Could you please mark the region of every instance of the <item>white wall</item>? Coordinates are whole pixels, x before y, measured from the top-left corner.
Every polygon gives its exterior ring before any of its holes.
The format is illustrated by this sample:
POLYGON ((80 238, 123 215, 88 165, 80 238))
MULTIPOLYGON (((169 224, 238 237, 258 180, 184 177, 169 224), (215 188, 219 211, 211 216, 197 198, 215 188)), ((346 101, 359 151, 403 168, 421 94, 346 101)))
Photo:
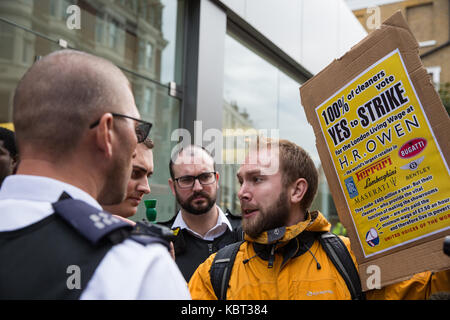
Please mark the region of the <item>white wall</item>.
POLYGON ((309 71, 316 74, 335 59, 341 56, 366 36, 366 32, 343 0, 222 0, 220 1, 239 15, 309 71))
POLYGON ((357 10, 370 7, 373 6, 378 6, 392 3, 401 2, 404 0, 345 0, 345 1, 351 10, 357 10))

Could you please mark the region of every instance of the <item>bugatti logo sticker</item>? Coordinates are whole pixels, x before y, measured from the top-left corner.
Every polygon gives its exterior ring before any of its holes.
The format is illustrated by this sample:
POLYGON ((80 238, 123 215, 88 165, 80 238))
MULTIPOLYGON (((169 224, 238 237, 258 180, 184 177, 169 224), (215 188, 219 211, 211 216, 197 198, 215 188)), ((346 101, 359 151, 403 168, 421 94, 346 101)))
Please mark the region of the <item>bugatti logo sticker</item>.
POLYGON ((416 138, 407 142, 402 146, 398 152, 399 156, 404 159, 413 157, 417 155, 423 151, 427 145, 427 140, 423 138, 416 138))

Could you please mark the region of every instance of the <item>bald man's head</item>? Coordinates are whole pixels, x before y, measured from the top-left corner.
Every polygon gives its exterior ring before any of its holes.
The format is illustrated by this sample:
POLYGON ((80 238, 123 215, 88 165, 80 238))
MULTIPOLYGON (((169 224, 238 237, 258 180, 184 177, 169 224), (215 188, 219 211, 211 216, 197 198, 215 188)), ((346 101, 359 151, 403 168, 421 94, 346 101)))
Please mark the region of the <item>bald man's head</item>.
POLYGON ((37 150, 49 153, 67 153, 74 150, 85 130, 89 130, 89 124, 95 121, 105 112, 123 112, 123 95, 132 95, 128 81, 119 69, 107 60, 82 52, 71 50, 63 50, 51 54, 36 62, 26 73, 20 81, 15 91, 13 117, 19 149, 25 144, 37 150))

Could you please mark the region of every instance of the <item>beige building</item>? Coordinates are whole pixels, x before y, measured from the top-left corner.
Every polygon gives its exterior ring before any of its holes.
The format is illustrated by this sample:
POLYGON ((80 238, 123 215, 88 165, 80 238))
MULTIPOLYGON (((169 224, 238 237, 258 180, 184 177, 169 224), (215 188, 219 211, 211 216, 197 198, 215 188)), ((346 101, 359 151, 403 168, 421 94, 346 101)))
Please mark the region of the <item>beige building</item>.
MULTIPOLYGON (((155 171, 150 180, 152 193, 143 199, 157 198, 158 221, 169 221, 177 211, 176 201, 167 185, 169 174, 168 165, 171 153, 182 137, 177 134, 182 129, 190 133, 191 143, 200 140, 207 147, 210 143, 209 136, 203 134, 209 129, 224 133, 226 145, 224 156, 234 155, 233 142, 238 146, 246 143, 246 137, 239 131, 254 128, 258 130, 279 130, 280 136, 304 146, 318 166, 320 161, 315 145, 314 133, 306 118, 301 103, 298 88, 306 81, 364 37, 367 33, 342 0, 299 1, 249 0, 0 0, 0 125, 11 122, 13 92, 21 76, 34 62, 36 56, 43 56, 66 46, 105 57, 123 69, 132 84, 136 103, 143 119, 154 123, 150 136, 155 140, 154 162, 155 171), (79 9, 80 28, 71 28, 74 16, 74 7, 79 9), (196 121, 201 121, 203 130, 195 130, 196 121)), ((235 171, 238 164, 233 163, 221 166, 219 201, 224 209, 239 212, 235 171)), ((142 205, 134 219, 139 220, 146 215, 142 205)), ((333 214, 327 205, 322 211, 327 215, 333 214)), ((330 190, 323 184, 323 192, 329 194, 330 190)))
POLYGON ((236 176, 239 166, 237 159, 241 147, 246 147, 237 145, 241 139, 246 139, 243 135, 246 132, 250 132, 247 130, 255 129, 253 124, 246 110, 241 110, 235 101, 229 102, 224 99, 223 112, 223 128, 222 133, 224 138, 223 141, 224 144, 222 150, 223 157, 222 174, 220 178, 223 184, 219 191, 220 193, 220 206, 223 208, 227 208, 235 214, 240 214, 240 208, 239 199, 235 196, 239 190, 239 185, 236 176))
MULTIPOLYGON (((169 43, 168 35, 163 33, 162 24, 164 5, 160 0, 43 0, 36 1, 26 0, 1 0, 0 8, 0 125, 12 129, 12 102, 16 85, 27 69, 34 63, 35 59, 66 47, 89 52, 106 58, 122 68, 132 85, 134 96, 142 118, 154 124, 151 135, 159 152, 155 152, 155 163, 161 166, 167 164, 173 143, 169 143, 171 131, 179 125, 179 100, 167 96, 168 89, 162 78, 162 55, 169 43), (69 9, 74 3, 79 11, 79 27, 76 26, 76 12, 69 9), (68 26, 71 21, 75 24, 72 28, 68 26)), ((151 184, 152 194, 145 197, 158 199, 158 213, 169 216, 176 210, 168 185, 164 170, 158 170, 153 177, 151 184)), ((138 219, 145 216, 145 208, 141 206, 137 215, 138 219)))
POLYGON ((402 1, 388 0, 383 1, 379 0, 365 1, 347 0, 347 3, 364 28, 370 33, 373 29, 374 14, 380 13, 380 21, 382 22, 398 10, 400 10, 407 21, 411 30, 419 43, 419 53, 423 63, 430 74, 437 89, 441 91, 441 98, 449 111, 450 83, 450 0, 406 0, 402 1))

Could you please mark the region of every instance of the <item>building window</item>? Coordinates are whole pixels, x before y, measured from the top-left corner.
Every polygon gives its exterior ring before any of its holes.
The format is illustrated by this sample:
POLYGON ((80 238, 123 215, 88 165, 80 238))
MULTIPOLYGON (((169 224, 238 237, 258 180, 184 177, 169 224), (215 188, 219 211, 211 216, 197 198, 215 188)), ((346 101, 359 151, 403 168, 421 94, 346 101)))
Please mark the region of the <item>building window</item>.
MULTIPOLYGON (((15 87, 27 68, 32 65, 35 55, 43 56, 61 48, 55 43, 60 37, 69 42, 72 47, 107 59, 122 69, 130 81, 142 118, 155 124, 150 135, 155 143, 154 165, 158 168, 150 181, 152 192, 143 199, 158 199, 158 221, 167 221, 174 215, 176 202, 167 184, 169 174, 167 165, 176 142, 171 142, 171 133, 179 126, 181 100, 168 95, 167 82, 175 81, 182 86, 181 79, 183 38, 182 27, 184 21, 176 15, 183 15, 183 1, 173 0, 125 0, 121 1, 77 0, 22 0, 8 2, 8 10, 0 11, 0 17, 10 20, 23 27, 14 27, 0 20, 0 69, 8 69, 7 73, 0 74, 0 122, 12 122, 12 98, 15 87), (80 7, 83 26, 80 30, 69 32, 65 24, 67 16, 66 9, 72 4, 76 4, 80 7), (148 23, 140 20, 141 8, 152 10, 155 6, 160 9, 157 13, 164 16, 164 22, 158 32, 150 27, 148 23), (34 5, 29 16, 16 15, 23 11, 24 2, 34 5), (142 30, 138 29, 144 23, 142 30)), ((140 220, 145 217, 145 207, 142 203, 133 219, 140 220)))
POLYGON ((143 102, 142 107, 142 113, 149 114, 151 113, 152 107, 153 106, 152 101, 152 91, 149 87, 145 87, 144 92, 143 102))
POLYGON ((22 58, 22 62, 26 65, 32 64, 33 63, 34 51, 34 47, 32 41, 26 40, 24 40, 23 47, 22 58))
POLYGON ((50 9, 49 11, 51 16, 56 17, 57 15, 57 1, 55 0, 50 0, 50 9))
POLYGON ((108 24, 108 46, 111 48, 117 48, 119 40, 119 35, 117 23, 114 21, 110 21, 108 24))
POLYGON ((152 44, 148 41, 142 40, 140 40, 139 45, 139 66, 149 70, 152 68, 152 64, 153 48, 152 44))
POLYGON ((49 9, 50 15, 58 19, 63 20, 67 17, 67 9, 70 5, 74 4, 74 1, 66 0, 50 0, 49 9))
POLYGON ((306 116, 300 102, 299 88, 301 84, 289 76, 273 62, 262 58, 260 54, 248 46, 235 35, 227 34, 225 40, 224 81, 223 125, 224 143, 223 153, 224 157, 223 174, 224 178, 221 187, 221 204, 225 209, 229 209, 233 212, 239 212, 239 202, 237 196, 239 185, 236 178, 236 173, 239 167, 239 163, 230 164, 229 160, 239 161, 242 157, 239 136, 251 129, 261 130, 267 137, 287 139, 303 147, 311 156, 317 165, 321 163, 315 145, 315 136, 312 128, 307 121, 306 116), (274 137, 272 129, 277 130, 274 137))
POLYGON ((407 21, 410 28, 414 35, 418 41, 428 41, 433 39, 433 24, 432 22, 434 18, 433 15, 433 3, 428 3, 426 4, 407 7, 406 11, 407 21))
POLYGON ((439 66, 434 66, 432 67, 427 67, 426 69, 428 73, 431 77, 431 79, 436 90, 438 91, 439 89, 440 83, 440 79, 441 67, 439 66))
POLYGON ((7 25, 3 23, 4 24, 0 24, 0 44, 1 42, 0 51, 0 59, 11 60, 13 59, 14 41, 14 30, 12 26, 7 25))
POLYGON ((95 36, 96 42, 101 44, 103 42, 104 26, 104 21, 102 17, 98 15, 96 16, 95 29, 95 36))

